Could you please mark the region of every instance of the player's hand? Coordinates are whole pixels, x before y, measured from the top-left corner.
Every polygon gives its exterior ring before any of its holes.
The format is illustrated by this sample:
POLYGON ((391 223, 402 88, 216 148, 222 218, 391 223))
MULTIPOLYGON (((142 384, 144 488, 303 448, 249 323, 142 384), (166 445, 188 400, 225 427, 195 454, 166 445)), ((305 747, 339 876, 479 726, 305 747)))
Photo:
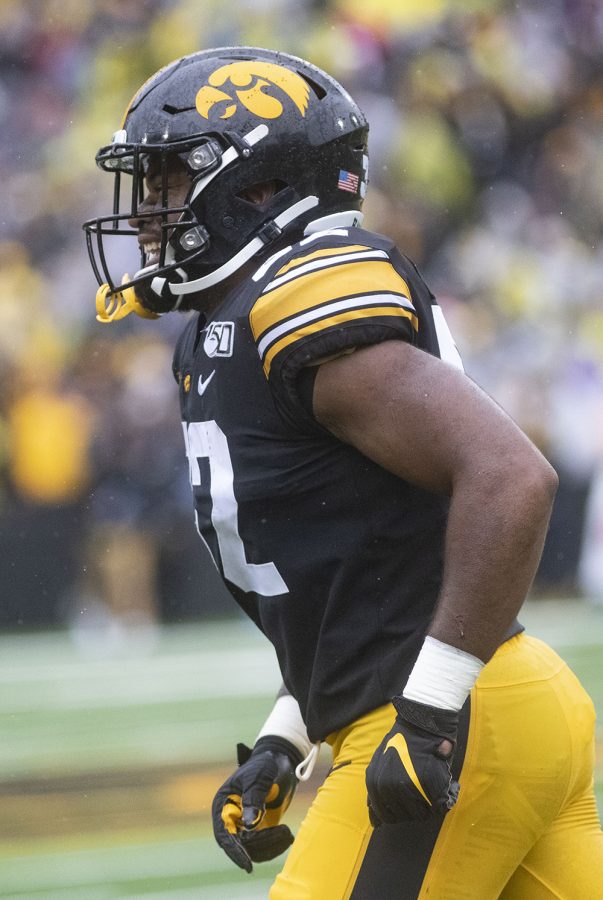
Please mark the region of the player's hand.
POLYGON ((239 767, 226 781, 217 792, 212 805, 213 830, 216 840, 232 861, 248 872, 252 872, 252 862, 262 862, 272 859, 288 849, 294 838, 288 826, 279 824, 281 816, 289 806, 297 785, 295 767, 301 760, 301 754, 286 740, 276 737, 261 737, 252 750, 242 744, 236 745, 239 767))
POLYGON ((456 742, 459 712, 432 707, 399 696, 391 700, 398 714, 393 727, 376 750, 366 772, 369 814, 372 825, 376 828, 383 823, 394 823, 415 819, 424 819, 435 812, 445 812, 453 807, 458 797, 459 785, 452 779, 451 766, 456 742))

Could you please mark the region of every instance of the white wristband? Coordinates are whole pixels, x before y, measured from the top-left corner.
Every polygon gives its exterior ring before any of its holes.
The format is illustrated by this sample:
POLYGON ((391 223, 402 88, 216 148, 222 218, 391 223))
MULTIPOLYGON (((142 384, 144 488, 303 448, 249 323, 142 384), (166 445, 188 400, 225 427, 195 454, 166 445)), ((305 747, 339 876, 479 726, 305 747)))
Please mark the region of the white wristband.
POLYGON ((455 647, 442 642, 430 636, 426 636, 420 652, 402 693, 405 698, 439 708, 459 711, 463 705, 484 665, 480 659, 455 647))
POLYGON ((278 698, 272 710, 256 738, 256 742, 261 737, 269 735, 275 735, 285 738, 298 749, 304 759, 307 757, 313 745, 309 738, 297 701, 290 695, 283 695, 278 698))

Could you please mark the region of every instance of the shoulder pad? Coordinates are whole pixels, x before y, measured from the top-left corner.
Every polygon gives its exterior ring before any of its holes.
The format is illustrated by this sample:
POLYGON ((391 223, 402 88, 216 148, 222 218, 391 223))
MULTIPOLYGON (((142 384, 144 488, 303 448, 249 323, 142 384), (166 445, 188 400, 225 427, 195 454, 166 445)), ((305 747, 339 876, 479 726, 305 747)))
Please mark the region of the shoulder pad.
MULTIPOLYGON (((390 242, 368 232, 355 229, 339 229, 311 236, 276 254, 262 266, 262 276, 258 281, 259 294, 249 313, 250 325, 267 377, 276 354, 297 346, 314 344, 320 335, 354 325, 366 325, 376 321, 394 324, 394 320, 404 320, 416 330, 418 325, 409 285, 393 265, 386 247, 390 242)), ((342 337, 344 345, 349 346, 352 337, 342 337)))

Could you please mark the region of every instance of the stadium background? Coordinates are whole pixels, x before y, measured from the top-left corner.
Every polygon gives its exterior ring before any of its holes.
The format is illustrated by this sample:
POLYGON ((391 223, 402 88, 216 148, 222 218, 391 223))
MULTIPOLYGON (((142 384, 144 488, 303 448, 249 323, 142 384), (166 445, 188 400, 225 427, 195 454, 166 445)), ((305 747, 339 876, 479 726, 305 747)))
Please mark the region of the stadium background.
MULTIPOLYGON (((201 47, 243 43, 279 48, 307 57, 339 78, 365 109, 371 123, 371 184, 366 209, 368 227, 389 234, 420 266, 445 309, 470 374, 510 412, 553 462, 561 475, 560 490, 541 568, 524 618, 533 631, 563 650, 603 710, 603 347, 603 67, 603 12, 596 0, 468 0, 239 0, 233 8, 215 0, 3 0, 0 4, 0 508, 0 897, 266 897, 270 865, 253 881, 230 870, 212 843, 206 814, 212 788, 231 764, 236 739, 252 740, 278 681, 270 651, 235 613, 194 535, 170 357, 180 318, 101 327, 93 318, 94 281, 87 263, 81 221, 110 207, 111 180, 94 169, 94 151, 109 140, 134 89, 160 65, 201 47)), ((301 791, 292 816, 299 818, 310 794, 301 791)))

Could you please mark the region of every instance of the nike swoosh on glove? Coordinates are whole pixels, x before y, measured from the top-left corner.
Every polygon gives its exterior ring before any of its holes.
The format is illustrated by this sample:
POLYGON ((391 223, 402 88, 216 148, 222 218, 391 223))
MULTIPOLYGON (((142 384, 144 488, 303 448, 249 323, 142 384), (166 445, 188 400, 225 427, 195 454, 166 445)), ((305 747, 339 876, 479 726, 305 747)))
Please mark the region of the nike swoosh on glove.
POLYGON ((225 781, 216 794, 212 806, 213 829, 216 841, 234 863, 249 873, 253 868, 252 863, 270 860, 287 850, 294 838, 288 826, 279 824, 281 816, 289 806, 297 785, 295 768, 303 759, 298 750, 285 739, 275 736, 264 736, 258 740, 252 751, 243 744, 237 744, 238 769, 225 781))
POLYGON ((377 748, 366 771, 369 814, 373 826, 426 818, 435 813, 448 811, 457 801, 460 786, 452 779, 451 764, 456 744, 459 712, 429 706, 398 696, 391 700, 398 714, 393 726, 377 748), (453 748, 446 756, 438 748, 444 739, 451 741, 453 748))

